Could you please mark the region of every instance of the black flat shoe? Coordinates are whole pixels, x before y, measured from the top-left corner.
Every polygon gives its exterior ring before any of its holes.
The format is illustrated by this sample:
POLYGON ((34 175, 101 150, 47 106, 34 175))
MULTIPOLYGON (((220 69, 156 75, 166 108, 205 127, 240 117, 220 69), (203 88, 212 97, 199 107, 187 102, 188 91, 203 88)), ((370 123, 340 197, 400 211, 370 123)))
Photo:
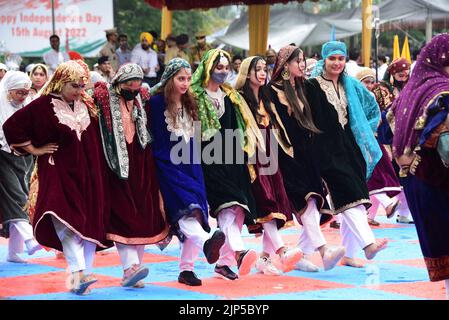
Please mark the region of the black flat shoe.
POLYGON ((211 264, 216 263, 219 258, 219 251, 220 249, 223 245, 225 241, 225 235, 222 231, 218 230, 216 230, 210 239, 206 240, 203 247, 203 251, 208 263, 211 264))
POLYGON ((179 274, 178 278, 178 282, 181 283, 191 286, 200 286, 202 285, 202 281, 198 278, 194 272, 190 271, 183 271, 179 274))
POLYGON ((226 280, 236 280, 238 277, 238 275, 231 270, 228 266, 220 266, 216 265, 214 270, 216 274, 226 280))

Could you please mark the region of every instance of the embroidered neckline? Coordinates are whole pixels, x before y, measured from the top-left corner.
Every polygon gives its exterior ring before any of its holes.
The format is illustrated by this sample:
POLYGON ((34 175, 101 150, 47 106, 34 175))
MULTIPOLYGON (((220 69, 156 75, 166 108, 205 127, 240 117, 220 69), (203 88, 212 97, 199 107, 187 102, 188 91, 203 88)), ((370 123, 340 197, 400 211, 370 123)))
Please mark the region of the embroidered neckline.
POLYGON ((77 136, 78 140, 81 141, 81 136, 83 131, 85 131, 90 124, 90 118, 88 110, 86 105, 80 101, 75 101, 73 111, 70 107, 65 101, 56 98, 52 98, 53 109, 57 118, 61 124, 68 126, 71 130, 75 131, 77 136))
POLYGON ((136 130, 135 124, 133 120, 132 114, 134 109, 134 105, 132 101, 130 111, 128 108, 128 102, 124 101, 124 100, 119 98, 120 108, 120 110, 122 118, 123 132, 127 143, 130 144, 134 141, 134 138, 136 130))
POLYGON ((223 115, 225 112, 225 101, 226 93, 219 87, 217 91, 213 92, 209 90, 206 88, 204 88, 207 97, 210 101, 215 109, 217 114, 217 118, 220 119, 223 115))
POLYGON ((194 137, 194 127, 192 119, 187 112, 182 112, 182 109, 177 112, 176 118, 175 120, 168 110, 164 110, 165 121, 167 125, 167 131, 174 133, 177 137, 181 137, 185 140, 186 144, 190 139, 194 137))
POLYGON ((340 82, 337 88, 340 94, 339 98, 335 87, 331 81, 320 76, 316 78, 322 90, 325 92, 328 102, 333 105, 338 115, 338 120, 343 129, 348 122, 347 113, 347 107, 348 103, 344 89, 342 91, 340 82))

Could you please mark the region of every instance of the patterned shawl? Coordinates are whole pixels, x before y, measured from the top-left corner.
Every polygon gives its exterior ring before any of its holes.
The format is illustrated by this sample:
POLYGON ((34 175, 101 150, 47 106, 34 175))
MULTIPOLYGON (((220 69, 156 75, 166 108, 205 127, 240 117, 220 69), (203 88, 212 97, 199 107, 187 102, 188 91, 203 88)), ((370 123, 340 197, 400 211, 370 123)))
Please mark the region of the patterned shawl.
POLYGON ((439 96, 443 94, 449 94, 449 75, 443 68, 449 66, 449 34, 441 34, 436 36, 421 50, 415 67, 409 81, 391 107, 391 111, 394 115, 394 121, 393 154, 397 157, 404 155, 410 155, 413 151, 418 142, 418 137, 426 122, 426 110, 435 100, 439 96))
MULTIPOLYGON (((94 98, 100 110, 100 128, 105 155, 110 169, 123 179, 127 179, 129 174, 129 161, 122 119, 120 109, 120 101, 119 84, 131 79, 143 79, 143 70, 136 64, 129 63, 120 67, 117 73, 111 82, 111 86, 104 82, 99 82, 95 83, 94 98)), ((134 105, 132 113, 132 119, 135 123, 137 136, 140 146, 144 149, 151 141, 151 137, 147 129, 147 120, 146 113, 143 106, 149 98, 149 94, 147 89, 141 87, 140 92, 134 100, 134 105)))

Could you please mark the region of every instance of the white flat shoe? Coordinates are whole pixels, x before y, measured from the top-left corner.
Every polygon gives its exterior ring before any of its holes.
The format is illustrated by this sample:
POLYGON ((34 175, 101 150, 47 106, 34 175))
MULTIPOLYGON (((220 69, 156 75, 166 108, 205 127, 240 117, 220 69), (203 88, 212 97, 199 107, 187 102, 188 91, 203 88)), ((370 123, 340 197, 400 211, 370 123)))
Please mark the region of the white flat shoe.
POLYGON ((334 247, 328 247, 325 252, 323 256, 323 262, 324 270, 326 271, 330 270, 336 266, 337 264, 345 254, 345 248, 342 246, 336 246, 334 247))
POLYGON ((8 262, 19 263, 27 263, 27 261, 22 258, 17 254, 8 254, 7 259, 8 262))
POLYGON ((286 272, 293 270, 295 265, 303 256, 303 255, 302 251, 298 248, 290 248, 292 249, 287 249, 283 254, 280 259, 283 266, 283 271, 286 272))
POLYGON ((297 270, 305 272, 317 272, 319 271, 319 267, 314 264, 310 261, 303 257, 296 265, 295 268, 295 270, 297 270))
POLYGON ((282 272, 273 265, 271 260, 270 257, 260 257, 257 261, 255 266, 258 271, 259 272, 264 274, 265 275, 278 276, 282 274, 282 272))

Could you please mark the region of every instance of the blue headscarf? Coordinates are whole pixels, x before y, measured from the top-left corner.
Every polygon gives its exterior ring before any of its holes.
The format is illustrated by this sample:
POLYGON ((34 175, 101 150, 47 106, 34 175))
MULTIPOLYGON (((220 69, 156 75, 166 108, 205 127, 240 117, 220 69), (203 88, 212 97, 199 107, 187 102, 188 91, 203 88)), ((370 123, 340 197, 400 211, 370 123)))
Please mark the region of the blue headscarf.
MULTIPOLYGON (((357 79, 343 72, 341 78, 348 102, 349 125, 366 163, 366 180, 370 178, 375 167, 382 156, 382 153, 374 134, 376 132, 380 117, 380 110, 374 97, 357 79)), ((327 57, 334 55, 347 55, 347 51, 345 43, 338 41, 331 41, 326 43, 322 47, 322 60, 318 61, 311 75, 312 78, 322 75, 324 70, 324 62, 327 57)))

